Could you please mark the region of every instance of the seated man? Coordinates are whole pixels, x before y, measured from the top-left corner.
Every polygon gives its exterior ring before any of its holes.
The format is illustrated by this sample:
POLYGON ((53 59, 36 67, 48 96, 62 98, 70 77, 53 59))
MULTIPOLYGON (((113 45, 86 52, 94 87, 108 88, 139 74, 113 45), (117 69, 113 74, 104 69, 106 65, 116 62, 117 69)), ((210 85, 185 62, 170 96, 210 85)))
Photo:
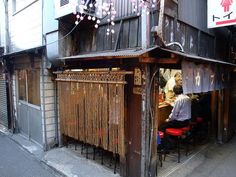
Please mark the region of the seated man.
MULTIPOLYGON (((181 85, 175 85, 173 89, 174 92, 176 96, 176 100, 175 100, 173 108, 169 117, 164 124, 160 126, 160 130, 164 132, 168 128, 181 128, 187 126, 189 123, 190 118, 191 120, 191 100, 188 96, 183 94, 183 90, 181 85)), ((167 139, 165 138, 166 140, 164 141, 167 141, 167 139)), ((165 143, 168 144, 168 142, 165 143)))

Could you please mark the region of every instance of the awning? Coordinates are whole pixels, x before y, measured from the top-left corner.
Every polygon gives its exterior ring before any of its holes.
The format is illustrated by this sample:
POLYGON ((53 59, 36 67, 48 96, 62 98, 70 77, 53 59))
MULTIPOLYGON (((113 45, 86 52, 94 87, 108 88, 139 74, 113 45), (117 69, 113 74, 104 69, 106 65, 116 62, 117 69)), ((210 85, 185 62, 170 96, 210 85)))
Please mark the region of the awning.
POLYGON ((28 49, 22 50, 15 52, 8 53, 1 56, 0 55, 0 60, 1 58, 5 59, 13 57, 20 55, 27 54, 32 54, 30 53, 34 54, 38 54, 42 53, 42 49, 46 46, 39 46, 37 47, 36 47, 28 49))
POLYGON ((174 64, 181 63, 181 60, 189 60, 199 62, 216 63, 231 66, 236 67, 236 64, 210 58, 203 57, 194 55, 172 50, 158 46, 156 46, 146 49, 137 49, 127 50, 98 52, 92 53, 87 53, 73 56, 58 58, 61 60, 67 61, 72 60, 78 60, 82 61, 91 60, 95 60, 116 59, 126 59, 139 58, 141 62, 143 62, 142 61, 151 63, 174 64))
POLYGON ((110 51, 105 51, 92 53, 76 55, 75 56, 63 57, 59 59, 64 60, 82 59, 91 59, 95 60, 104 59, 112 59, 129 58, 137 58, 141 56, 143 56, 147 54, 152 51, 156 50, 159 47, 157 46, 154 47, 146 49, 136 49, 128 50, 110 51))
POLYGON ((181 52, 168 49, 164 48, 158 48, 158 50, 160 50, 164 52, 168 52, 178 56, 182 58, 182 59, 189 60, 197 62, 203 62, 220 64, 227 65, 231 66, 236 67, 236 64, 228 62, 223 61, 210 58, 203 57, 194 55, 181 52))

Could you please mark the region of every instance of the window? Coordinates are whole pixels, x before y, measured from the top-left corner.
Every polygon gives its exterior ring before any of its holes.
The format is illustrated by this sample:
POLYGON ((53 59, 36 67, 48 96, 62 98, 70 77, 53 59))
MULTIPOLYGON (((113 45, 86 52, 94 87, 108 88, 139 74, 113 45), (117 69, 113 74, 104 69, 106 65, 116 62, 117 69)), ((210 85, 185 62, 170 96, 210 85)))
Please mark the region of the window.
POLYGON ((27 97, 26 92, 27 91, 26 88, 26 70, 22 70, 18 72, 18 84, 19 96, 19 100, 27 101, 27 97))
POLYGON ((18 84, 19 96, 19 100, 22 100, 27 102, 31 104, 40 106, 40 74, 39 70, 33 70, 25 71, 27 70, 22 70, 18 72, 18 84))

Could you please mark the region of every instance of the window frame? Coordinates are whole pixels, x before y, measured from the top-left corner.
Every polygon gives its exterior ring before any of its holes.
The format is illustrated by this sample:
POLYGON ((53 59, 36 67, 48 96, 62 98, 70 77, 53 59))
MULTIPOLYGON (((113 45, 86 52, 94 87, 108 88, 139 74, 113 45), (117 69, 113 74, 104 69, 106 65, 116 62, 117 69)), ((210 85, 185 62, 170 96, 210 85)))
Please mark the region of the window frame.
POLYGON ((41 103, 40 86, 40 70, 38 69, 22 69, 17 71, 17 91, 18 93, 17 98, 20 102, 24 102, 29 105, 32 105, 32 107, 41 107, 41 103), (26 97, 23 99, 21 99, 20 80, 20 73, 23 72, 24 76, 23 84, 25 87, 22 93, 25 92, 25 94, 22 94, 26 97), (35 76, 37 77, 33 82, 29 81, 32 80, 29 75, 33 73, 31 72, 37 72, 35 76), (28 93, 32 90, 37 91, 35 92, 28 93), (34 83, 37 78, 37 82, 36 85, 34 83), (30 86, 33 86, 33 88, 30 89, 30 86), (35 85, 37 88, 35 90, 34 87, 35 85), (29 100, 32 98, 37 98, 35 99, 29 100), (30 84, 30 82, 32 83, 34 84, 30 84))

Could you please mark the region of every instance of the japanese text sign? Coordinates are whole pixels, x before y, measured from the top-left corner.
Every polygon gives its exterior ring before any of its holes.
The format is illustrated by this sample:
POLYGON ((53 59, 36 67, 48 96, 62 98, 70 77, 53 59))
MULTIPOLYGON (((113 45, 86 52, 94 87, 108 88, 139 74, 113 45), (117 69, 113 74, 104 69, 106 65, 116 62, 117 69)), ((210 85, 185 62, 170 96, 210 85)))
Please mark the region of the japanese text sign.
POLYGON ((232 25, 236 24, 236 0, 208 0, 208 28, 214 28, 219 27, 232 25))

